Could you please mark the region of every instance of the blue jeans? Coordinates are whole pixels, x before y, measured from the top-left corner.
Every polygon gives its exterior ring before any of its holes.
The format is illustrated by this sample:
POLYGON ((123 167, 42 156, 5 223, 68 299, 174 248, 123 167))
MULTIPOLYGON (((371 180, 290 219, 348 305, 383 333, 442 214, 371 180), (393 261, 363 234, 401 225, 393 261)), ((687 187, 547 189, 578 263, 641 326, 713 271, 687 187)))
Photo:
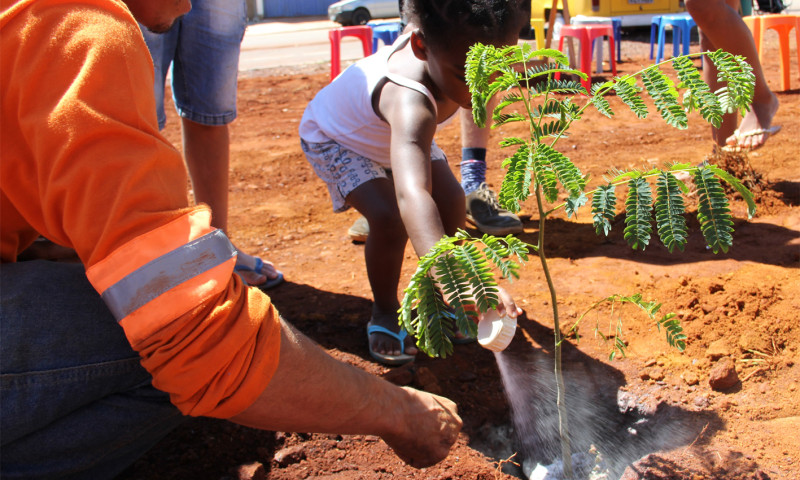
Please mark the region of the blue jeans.
POLYGON ((168 32, 161 34, 154 34, 141 27, 144 37, 153 59, 155 74, 154 90, 156 98, 159 127, 163 129, 166 122, 164 107, 164 95, 167 72, 172 64, 172 89, 175 106, 180 116, 200 124, 212 126, 230 124, 236 117, 237 80, 240 49, 247 23, 246 1, 242 0, 195 0, 189 13, 178 19, 168 32))
POLYGON ((138 355, 130 346, 123 332, 87 279, 82 265, 52 262, 39 260, 0 265, 0 449, 0 475, 3 479, 20 478, 77 478, 96 479, 113 478, 154 445, 185 418, 170 402, 168 395, 152 387, 150 374, 140 365, 138 355))

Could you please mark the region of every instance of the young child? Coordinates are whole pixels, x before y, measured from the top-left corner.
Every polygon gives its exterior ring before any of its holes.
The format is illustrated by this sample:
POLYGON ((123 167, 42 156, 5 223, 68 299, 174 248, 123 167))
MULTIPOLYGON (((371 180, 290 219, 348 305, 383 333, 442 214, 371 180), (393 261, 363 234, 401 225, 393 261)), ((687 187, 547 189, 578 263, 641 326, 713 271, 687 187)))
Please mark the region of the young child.
MULTIPOLYGON (((449 167, 444 154, 433 141, 437 126, 455 114, 460 107, 471 108, 470 94, 465 79, 465 61, 468 48, 477 42, 499 46, 516 44, 522 16, 517 0, 406 0, 403 14, 411 26, 395 43, 352 65, 318 93, 305 110, 299 129, 303 151, 317 174, 326 182, 336 213, 354 207, 368 220, 370 233, 365 244, 366 268, 374 300, 368 331, 369 350, 375 359, 385 364, 396 365, 412 361, 417 350, 398 323, 398 286, 406 243, 409 237, 417 255, 424 255, 445 234, 452 234, 465 224, 465 194, 449 167)), ((499 311, 515 317, 521 312, 507 292, 501 289, 499 311)))

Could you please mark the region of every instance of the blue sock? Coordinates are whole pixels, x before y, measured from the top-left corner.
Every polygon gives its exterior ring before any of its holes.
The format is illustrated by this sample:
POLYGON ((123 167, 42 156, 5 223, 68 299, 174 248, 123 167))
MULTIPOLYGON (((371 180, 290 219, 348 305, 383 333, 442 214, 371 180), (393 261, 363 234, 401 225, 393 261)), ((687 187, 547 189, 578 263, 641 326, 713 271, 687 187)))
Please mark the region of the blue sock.
POLYGON ((462 148, 462 162, 460 163, 461 177, 461 185, 466 195, 476 190, 485 180, 486 164, 485 160, 486 156, 486 149, 482 148, 462 148))

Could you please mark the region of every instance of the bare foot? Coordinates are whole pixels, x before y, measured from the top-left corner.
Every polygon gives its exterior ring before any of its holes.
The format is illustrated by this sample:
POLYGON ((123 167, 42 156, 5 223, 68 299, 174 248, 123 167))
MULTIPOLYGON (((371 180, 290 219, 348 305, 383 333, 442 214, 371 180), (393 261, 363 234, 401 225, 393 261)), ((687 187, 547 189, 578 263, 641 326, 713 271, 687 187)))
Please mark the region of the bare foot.
POLYGON ((772 120, 779 107, 779 101, 773 93, 769 103, 753 104, 750 110, 743 118, 735 134, 727 138, 726 142, 728 146, 745 150, 753 150, 763 146, 771 133, 778 133, 774 127, 770 133, 772 120))
MULTIPOLYGON (((415 355, 418 351, 410 335, 405 338, 405 349, 401 350, 400 345, 397 339, 383 333, 375 332, 369 335, 370 348, 374 352, 385 355, 391 355, 395 356, 403 353, 411 355, 415 355)), ((377 312, 373 309, 372 319, 368 322, 368 326, 380 326, 396 333, 400 331, 400 327, 398 323, 398 315, 396 312, 388 313, 381 313, 377 312)))

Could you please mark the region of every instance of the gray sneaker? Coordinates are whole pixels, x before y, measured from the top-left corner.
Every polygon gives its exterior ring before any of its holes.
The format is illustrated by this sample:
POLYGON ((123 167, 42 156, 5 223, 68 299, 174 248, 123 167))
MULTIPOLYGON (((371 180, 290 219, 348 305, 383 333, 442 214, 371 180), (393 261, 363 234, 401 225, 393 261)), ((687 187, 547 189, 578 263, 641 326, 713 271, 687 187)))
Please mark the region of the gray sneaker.
POLYGON ((366 242, 367 238, 369 234, 369 225, 367 219, 363 216, 359 216, 348 230, 348 234, 352 241, 355 242, 362 243, 366 242))
POLYGON ((494 235, 506 235, 519 233, 523 232, 523 226, 521 221, 517 215, 501 207, 497 199, 496 193, 491 190, 486 183, 482 183, 480 187, 466 196, 466 214, 467 220, 483 233, 494 235))

